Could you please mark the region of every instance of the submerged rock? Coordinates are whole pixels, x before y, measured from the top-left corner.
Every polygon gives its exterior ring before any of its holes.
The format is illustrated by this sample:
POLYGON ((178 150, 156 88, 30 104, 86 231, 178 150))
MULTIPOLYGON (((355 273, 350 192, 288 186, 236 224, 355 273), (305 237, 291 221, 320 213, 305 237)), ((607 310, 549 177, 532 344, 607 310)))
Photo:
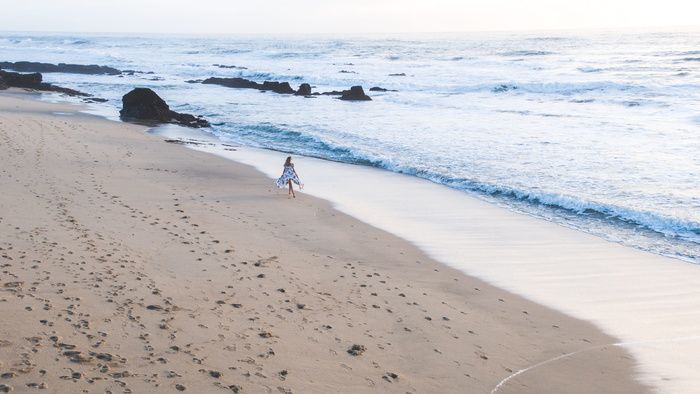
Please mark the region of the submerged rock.
POLYGON ((387 92, 397 92, 397 90, 392 90, 380 87, 373 87, 369 89, 370 91, 387 92))
POLYGON ((165 123, 174 123, 190 127, 198 128, 203 127, 210 127, 210 123, 200 116, 195 116, 190 114, 178 113, 171 110, 165 101, 161 98, 152 90, 148 88, 137 88, 123 96, 122 100, 123 104, 123 108, 120 112, 121 117, 144 120, 152 120, 165 123))

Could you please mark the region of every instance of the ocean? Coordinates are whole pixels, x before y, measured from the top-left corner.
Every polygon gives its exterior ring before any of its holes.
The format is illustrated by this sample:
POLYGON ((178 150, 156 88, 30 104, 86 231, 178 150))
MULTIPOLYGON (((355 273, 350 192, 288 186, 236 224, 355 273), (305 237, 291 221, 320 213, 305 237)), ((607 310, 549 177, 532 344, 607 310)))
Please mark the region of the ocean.
POLYGON ((225 142, 361 166, 369 166, 426 179, 499 206, 601 237, 607 240, 700 265, 700 28, 682 29, 371 35, 247 36, 135 35, 0 32, 0 61, 105 65, 126 71, 120 75, 44 74, 44 81, 109 100, 98 107, 115 118, 121 108, 121 97, 135 87, 150 87, 176 111, 205 116, 214 126, 199 130, 225 142), (307 82, 317 93, 362 86, 372 101, 344 102, 333 96, 303 97, 199 83, 211 77, 287 82, 295 89, 307 82), (369 91, 374 86, 387 91, 369 91))

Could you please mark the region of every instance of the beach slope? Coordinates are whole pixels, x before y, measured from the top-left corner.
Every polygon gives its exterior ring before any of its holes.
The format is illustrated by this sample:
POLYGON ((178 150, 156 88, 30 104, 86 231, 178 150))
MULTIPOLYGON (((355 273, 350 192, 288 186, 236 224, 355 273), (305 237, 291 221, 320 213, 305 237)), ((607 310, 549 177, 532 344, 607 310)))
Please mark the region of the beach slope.
POLYGON ((336 211, 326 202, 300 193, 294 200, 275 188, 271 180, 250 167, 175 144, 144 132, 145 127, 110 121, 78 112, 74 106, 37 101, 32 94, 15 91, 0 95, 0 309, 0 391, 46 389, 52 392, 128 392, 437 393, 616 393, 641 393, 649 390, 634 380, 636 363, 623 348, 611 345, 620 342, 589 324, 528 301, 435 262, 406 241, 336 211))

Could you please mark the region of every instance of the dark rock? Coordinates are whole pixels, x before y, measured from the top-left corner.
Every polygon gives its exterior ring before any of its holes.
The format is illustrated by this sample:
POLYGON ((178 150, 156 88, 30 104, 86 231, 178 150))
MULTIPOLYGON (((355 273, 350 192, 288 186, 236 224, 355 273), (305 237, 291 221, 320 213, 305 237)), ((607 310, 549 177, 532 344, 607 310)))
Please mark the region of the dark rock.
POLYGON ((260 90, 271 91, 282 94, 294 94, 295 92, 291 87, 288 82, 278 82, 264 81, 260 90))
POLYGON ((177 123, 190 127, 198 128, 205 127, 210 127, 210 123, 201 116, 195 116, 190 114, 182 113, 172 112, 173 118, 177 123))
POLYGON ((123 96, 122 100, 123 104, 123 108, 120 112, 120 116, 130 118, 155 120, 168 122, 172 119, 170 107, 154 92, 150 89, 146 88, 137 88, 123 96))
MULTIPOLYGON (((366 101, 372 99, 365 94, 361 86, 356 86, 348 90, 340 92, 336 91, 320 93, 312 93, 310 85, 306 83, 302 84, 298 91, 294 91, 291 87, 288 82, 265 81, 262 84, 242 78, 224 78, 212 77, 200 82, 203 84, 215 84, 232 88, 244 88, 255 89, 263 91, 271 91, 282 94, 291 94, 307 96, 322 95, 340 95, 342 100, 355 100, 366 101)), ((190 82, 197 82, 195 81, 187 81, 190 82)))
POLYGON ((10 87, 19 87, 26 88, 39 89, 41 86, 43 78, 41 74, 37 73, 29 74, 24 74, 16 73, 12 72, 0 71, 0 77, 2 77, 10 87))
POLYGON ((297 95, 302 95, 307 96, 312 95, 311 87, 310 84, 306 83, 304 83, 300 85, 299 90, 294 94, 297 95))
POLYGON ((16 87, 46 91, 50 91, 67 94, 73 96, 84 96, 89 97, 90 95, 72 89, 60 87, 50 84, 42 82, 43 77, 40 73, 24 74, 12 72, 8 72, 0 70, 0 76, 5 82, 8 87, 16 87))
POLYGON ((368 90, 372 91, 387 92, 397 92, 397 90, 390 90, 385 88, 377 87, 373 87, 368 90))
POLYGON ((363 88, 360 86, 353 86, 349 91, 345 91, 340 98, 341 100, 356 101, 367 101, 372 99, 365 94, 363 88))
POLYGON ((189 114, 178 113, 171 110, 165 101, 149 88, 137 88, 123 96, 122 100, 123 104, 123 108, 120 112, 121 117, 145 120, 153 120, 165 123, 175 123, 190 127, 210 127, 209 122, 199 117, 189 114))
POLYGON ((394 74, 389 74, 389 76, 406 76, 406 74, 404 73, 398 73, 394 74))
POLYGON ((109 101, 107 99, 97 98, 90 98, 82 100, 89 103, 104 103, 109 101))
POLYGON ((90 65, 67 64, 63 63, 56 64, 21 61, 19 62, 0 62, 0 68, 5 69, 9 69, 22 72, 40 72, 38 73, 55 72, 103 75, 101 74, 114 75, 122 74, 120 70, 108 66, 90 65))
POLYGON ((9 86, 3 77, 0 76, 0 90, 5 90, 9 88, 9 86))
POLYGON ((248 80, 243 78, 222 78, 212 77, 203 81, 202 84, 215 84, 227 87, 234 88, 243 88, 260 89, 261 85, 253 81, 248 80))
POLYGON ((346 92, 349 92, 347 91, 333 91, 329 92, 324 92, 320 94, 323 95, 338 95, 338 96, 342 95, 346 92))
POLYGON ((271 91, 282 94, 294 94, 295 90, 291 88, 288 82, 264 81, 262 84, 242 78, 223 78, 211 77, 201 82, 204 84, 215 84, 232 88, 244 88, 255 89, 263 91, 271 91))

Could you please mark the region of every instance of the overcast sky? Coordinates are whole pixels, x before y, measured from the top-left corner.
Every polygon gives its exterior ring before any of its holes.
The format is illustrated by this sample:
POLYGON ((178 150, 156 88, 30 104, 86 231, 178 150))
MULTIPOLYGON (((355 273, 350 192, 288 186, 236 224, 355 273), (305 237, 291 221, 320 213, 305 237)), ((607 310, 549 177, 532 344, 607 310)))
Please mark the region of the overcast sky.
POLYGON ((96 0, 0 0, 0 30, 7 31, 118 32, 155 33, 355 33, 480 31, 563 29, 662 26, 687 26, 700 24, 700 1, 694 0, 244 0, 123 0, 112 2, 96 0))

